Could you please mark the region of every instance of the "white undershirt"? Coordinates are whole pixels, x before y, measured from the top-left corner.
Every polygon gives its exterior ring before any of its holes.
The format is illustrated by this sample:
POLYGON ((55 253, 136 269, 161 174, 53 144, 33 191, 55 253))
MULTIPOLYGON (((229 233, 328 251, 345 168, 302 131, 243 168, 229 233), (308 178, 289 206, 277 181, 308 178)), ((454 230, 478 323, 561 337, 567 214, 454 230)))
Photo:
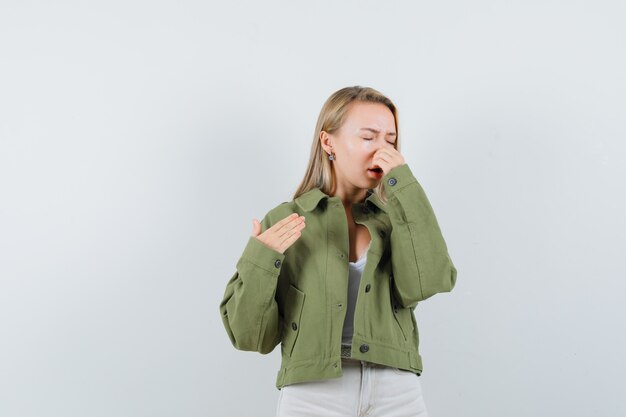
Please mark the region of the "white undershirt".
POLYGON ((342 344, 346 344, 350 345, 352 343, 354 312, 362 274, 366 261, 369 244, 368 247, 360 258, 355 262, 349 262, 348 300, 347 305, 346 314, 343 327, 342 336, 342 344))

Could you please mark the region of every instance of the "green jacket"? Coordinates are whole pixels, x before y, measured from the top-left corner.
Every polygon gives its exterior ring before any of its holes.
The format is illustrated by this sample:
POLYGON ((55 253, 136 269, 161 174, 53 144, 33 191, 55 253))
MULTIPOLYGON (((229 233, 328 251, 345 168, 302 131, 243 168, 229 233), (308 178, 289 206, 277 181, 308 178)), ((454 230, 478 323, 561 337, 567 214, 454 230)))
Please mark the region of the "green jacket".
MULTIPOLYGON (((305 216, 306 225, 299 239, 282 254, 251 236, 236 266, 236 271, 228 283, 220 307, 221 318, 232 343, 239 350, 269 353, 281 342, 282 361, 275 385, 279 390, 285 385, 306 381, 340 377, 342 373, 340 347, 347 300, 349 249, 348 227, 345 210, 339 197, 329 196, 316 187, 289 202, 282 203, 268 212, 261 222, 262 232, 293 212, 305 216)), ((455 284, 457 272, 452 262, 432 208, 423 189, 406 164, 394 168, 382 178, 389 203, 385 204, 369 189, 364 203, 352 204, 354 222, 367 226, 371 239, 354 313, 354 331, 351 352, 353 358, 398 368, 421 374, 422 362, 418 349, 419 340, 414 311, 418 303, 437 293, 451 291, 455 284)))

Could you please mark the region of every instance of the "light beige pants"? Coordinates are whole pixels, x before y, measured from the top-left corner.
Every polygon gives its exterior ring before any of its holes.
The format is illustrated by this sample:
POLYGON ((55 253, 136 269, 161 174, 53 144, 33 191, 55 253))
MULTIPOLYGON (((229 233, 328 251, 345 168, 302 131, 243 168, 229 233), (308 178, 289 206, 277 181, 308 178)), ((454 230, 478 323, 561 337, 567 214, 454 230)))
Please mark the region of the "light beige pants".
POLYGON ((317 381, 312 381, 287 385, 280 390, 276 417, 427 417, 427 411, 423 400, 420 377, 412 372, 352 359, 342 359, 343 377, 317 381))

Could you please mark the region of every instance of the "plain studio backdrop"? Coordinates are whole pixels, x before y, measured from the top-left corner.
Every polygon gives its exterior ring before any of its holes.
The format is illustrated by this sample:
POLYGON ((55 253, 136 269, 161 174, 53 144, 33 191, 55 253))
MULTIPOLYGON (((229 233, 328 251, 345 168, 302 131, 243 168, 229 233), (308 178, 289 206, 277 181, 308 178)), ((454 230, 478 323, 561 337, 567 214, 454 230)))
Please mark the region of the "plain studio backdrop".
POLYGON ((421 303, 416 310, 424 362, 422 381, 426 401, 432 417, 626 416, 624 308, 625 280, 626 78, 626 7, 622 1, 232 1, 1 1, 0 6, 0 415, 4 417, 128 417, 273 416, 279 392, 274 385, 280 362, 280 346, 268 355, 234 350, 220 320, 219 303, 257 218, 292 196, 304 174, 319 108, 332 92, 349 85, 371 86, 388 95, 399 107, 401 151, 431 201, 458 272, 457 288, 421 303))

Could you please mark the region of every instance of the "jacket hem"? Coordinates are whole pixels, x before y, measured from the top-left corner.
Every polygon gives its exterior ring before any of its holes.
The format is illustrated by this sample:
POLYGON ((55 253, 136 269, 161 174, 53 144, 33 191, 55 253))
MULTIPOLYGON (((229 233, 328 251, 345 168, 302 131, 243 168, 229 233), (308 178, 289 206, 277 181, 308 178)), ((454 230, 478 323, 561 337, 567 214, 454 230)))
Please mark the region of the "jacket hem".
MULTIPOLYGON (((305 359, 292 362, 284 358, 276 379, 276 387, 279 391, 283 386, 298 383, 342 377, 342 358, 339 354, 330 358, 320 359, 305 359)), ((405 370, 421 375, 422 371, 422 360, 420 354, 412 350, 405 350, 353 337, 353 347, 364 345, 368 346, 368 351, 353 350, 351 359, 361 360, 405 370)))

